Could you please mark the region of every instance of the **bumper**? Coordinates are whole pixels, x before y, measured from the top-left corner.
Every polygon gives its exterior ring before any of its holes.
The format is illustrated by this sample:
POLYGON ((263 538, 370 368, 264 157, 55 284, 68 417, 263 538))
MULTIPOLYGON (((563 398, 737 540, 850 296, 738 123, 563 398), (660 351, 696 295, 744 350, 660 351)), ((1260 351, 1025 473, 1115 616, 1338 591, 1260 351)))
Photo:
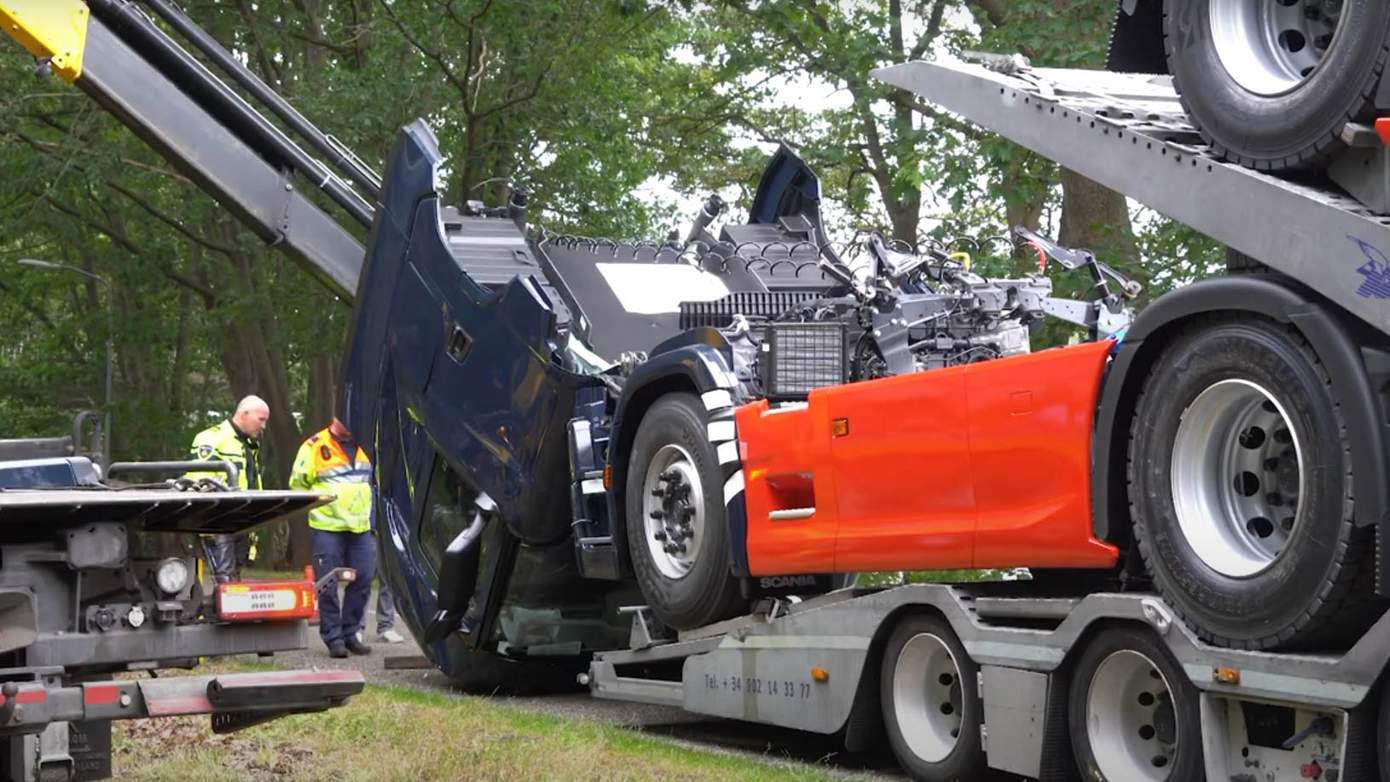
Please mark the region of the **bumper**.
POLYGON ((52 722, 80 722, 203 714, 211 714, 216 732, 227 732, 288 714, 318 711, 343 705, 352 696, 361 692, 366 682, 358 671, 282 671, 270 672, 92 682, 66 686, 21 685, 7 693, 0 693, 0 734, 36 733, 52 722))

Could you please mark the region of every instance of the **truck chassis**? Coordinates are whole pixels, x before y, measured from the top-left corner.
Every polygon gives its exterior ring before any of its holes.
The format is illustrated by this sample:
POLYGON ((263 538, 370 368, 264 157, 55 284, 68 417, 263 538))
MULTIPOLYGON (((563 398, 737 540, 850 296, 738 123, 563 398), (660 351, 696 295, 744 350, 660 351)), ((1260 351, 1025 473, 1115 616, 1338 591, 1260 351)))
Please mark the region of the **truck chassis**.
MULTIPOLYGON (((980 761, 992 768, 1049 781, 1098 777, 1072 749, 1080 733, 1112 745, 1109 768, 1128 768, 1134 778, 1168 779, 1172 740, 1152 712, 1096 696, 1096 682, 1125 689, 1124 678, 1094 679, 1088 699, 1078 700, 1074 676, 1091 650, 1134 647, 1136 634, 1172 666, 1156 665, 1170 694, 1189 688, 1195 695, 1203 772, 1208 780, 1382 779, 1385 702, 1378 685, 1390 646, 1390 615, 1383 616, 1348 648, 1295 653, 1232 650, 1204 643, 1157 594, 1135 593, 1046 597, 1022 583, 971 586, 911 585, 879 590, 847 589, 806 600, 766 598, 755 615, 665 636, 644 607, 634 607, 631 649, 597 654, 582 681, 596 697, 672 705, 696 713, 835 735, 852 752, 875 744, 886 730, 885 720, 912 716, 882 703, 897 668, 882 661, 896 628, 927 618, 945 623, 968 658, 952 672, 977 694, 978 713, 947 724, 978 729, 980 761)), ((1031 69, 1016 58, 990 58, 983 64, 910 62, 874 74, 1197 229, 1271 270, 1288 275, 1383 333, 1390 329, 1390 255, 1390 221, 1372 209, 1390 170, 1390 155, 1371 127, 1347 126, 1350 149, 1331 174, 1355 199, 1325 183, 1293 182, 1221 161, 1209 152, 1186 117, 1167 77, 1068 70, 1031 69)), ((1123 491, 1107 496, 1116 479, 1113 465, 1096 461, 1093 478, 1093 522, 1098 538, 1108 538, 1123 520, 1123 491)), ((1383 427, 1374 415, 1351 433, 1353 459, 1371 475, 1384 475, 1383 427)), ((1358 524, 1384 524, 1385 483, 1358 484, 1358 524)), ((1109 383, 1102 399, 1096 438, 1112 436, 1122 383, 1109 383)), ((925 707, 914 724, 929 735, 937 715, 925 707)), ((1385 594, 1387 560, 1382 555, 1376 585, 1385 594)), ((1112 374, 1129 368, 1123 341, 1112 374)), ((1223 307, 1259 308, 1227 296, 1223 307)), ((938 705, 961 708, 958 694, 938 705)))

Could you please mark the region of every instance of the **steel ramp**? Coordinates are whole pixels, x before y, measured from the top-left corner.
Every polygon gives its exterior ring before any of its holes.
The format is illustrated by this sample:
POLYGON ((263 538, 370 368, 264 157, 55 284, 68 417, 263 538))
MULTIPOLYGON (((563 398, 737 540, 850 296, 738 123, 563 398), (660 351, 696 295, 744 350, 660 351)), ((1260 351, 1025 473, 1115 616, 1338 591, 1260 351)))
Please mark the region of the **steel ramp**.
MULTIPOLYGON (((1378 215, 1325 180, 1292 181, 1223 162, 1212 155, 1185 116, 1168 77, 1083 70, 1003 67, 995 70, 976 64, 909 62, 873 71, 875 78, 915 94, 1193 228, 1300 281, 1382 331, 1390 331, 1390 216, 1378 215)), ((1358 146, 1373 142, 1358 127, 1348 126, 1358 146)), ((1349 152, 1367 157, 1367 148, 1349 152)))

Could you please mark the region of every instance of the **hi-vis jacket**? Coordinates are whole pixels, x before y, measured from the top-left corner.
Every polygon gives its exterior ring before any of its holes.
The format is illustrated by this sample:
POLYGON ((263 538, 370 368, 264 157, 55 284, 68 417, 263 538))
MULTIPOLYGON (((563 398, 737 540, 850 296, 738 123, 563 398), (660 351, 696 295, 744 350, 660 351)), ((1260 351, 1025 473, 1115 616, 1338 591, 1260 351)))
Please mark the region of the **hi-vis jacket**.
MULTIPOLYGON (((194 460, 205 461, 226 461, 235 465, 239 471, 237 488, 243 490, 258 490, 262 488, 260 472, 256 463, 258 447, 256 443, 240 436, 229 419, 198 433, 193 440, 190 457, 194 460)), ((226 474, 219 472, 190 472, 185 475, 190 478, 214 477, 226 481, 226 474)))
POLYGON ((289 488, 334 494, 336 498, 332 503, 310 510, 308 519, 310 528, 326 531, 361 533, 370 531, 372 509, 371 466, 364 451, 358 447, 355 460, 350 460, 337 440, 325 428, 307 439, 298 451, 289 481, 289 488))

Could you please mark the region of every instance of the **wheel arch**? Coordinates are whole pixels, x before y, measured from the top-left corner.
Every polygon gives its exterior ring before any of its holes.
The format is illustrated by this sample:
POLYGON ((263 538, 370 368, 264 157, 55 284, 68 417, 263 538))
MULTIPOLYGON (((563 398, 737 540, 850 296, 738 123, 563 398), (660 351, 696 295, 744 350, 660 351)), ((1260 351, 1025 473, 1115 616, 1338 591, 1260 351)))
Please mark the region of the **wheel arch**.
MULTIPOLYGON (((1228 276, 1199 282, 1163 296, 1142 313, 1124 338, 1106 377, 1093 436, 1093 526, 1096 537, 1122 546, 1131 540, 1124 454, 1127 450, 1129 427, 1141 388, 1155 362, 1175 334, 1195 321, 1218 314, 1241 313, 1292 326, 1308 342, 1332 378, 1332 392, 1347 422, 1354 475, 1383 477, 1390 468, 1390 426, 1390 341, 1295 281, 1277 274, 1228 276)), ((1390 487, 1384 482, 1363 478, 1356 486, 1355 520, 1359 526, 1390 525, 1390 487)), ((1387 583, 1383 564, 1377 580, 1383 594, 1387 583)))
POLYGON ((629 576, 633 571, 627 546, 617 542, 626 540, 626 505, 624 494, 627 478, 627 464, 636 433, 645 414, 656 401, 667 394, 685 392, 698 396, 711 391, 733 389, 738 384, 732 368, 732 358, 722 337, 713 329, 696 329, 658 346, 651 357, 629 375, 615 409, 608 460, 612 479, 606 498, 613 539, 618 556, 620 571, 629 576))

